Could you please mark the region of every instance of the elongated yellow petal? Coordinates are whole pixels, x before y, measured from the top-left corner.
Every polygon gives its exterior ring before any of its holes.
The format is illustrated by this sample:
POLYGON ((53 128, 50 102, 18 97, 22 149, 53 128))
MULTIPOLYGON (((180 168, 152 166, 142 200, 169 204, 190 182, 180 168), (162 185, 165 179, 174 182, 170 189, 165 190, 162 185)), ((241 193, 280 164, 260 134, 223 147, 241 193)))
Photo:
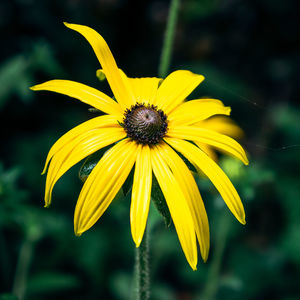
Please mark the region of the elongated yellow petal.
POLYGON ((135 169, 132 191, 132 195, 130 211, 130 216, 131 230, 133 239, 136 244, 138 248, 141 243, 146 226, 149 209, 151 193, 152 177, 152 171, 150 155, 150 149, 148 145, 139 145, 136 162, 135 169))
POLYGON ((197 260, 197 250, 195 230, 193 219, 184 194, 180 187, 178 182, 165 162, 160 154, 159 150, 156 146, 151 149, 151 158, 153 170, 159 184, 163 193, 170 211, 170 213, 176 229, 178 237, 187 260, 193 270, 196 270, 197 260))
POLYGON ((74 81, 66 80, 51 80, 34 86, 30 88, 35 91, 45 90, 54 92, 66 95, 75 98, 96 108, 108 114, 120 115, 122 114, 122 110, 119 104, 105 94, 96 89, 80 83, 74 81))
POLYGON ((121 121, 120 117, 115 115, 103 115, 105 116, 100 116, 89 120, 77 126, 69 131, 56 141, 54 145, 51 148, 47 156, 45 165, 42 174, 44 174, 50 161, 54 154, 58 152, 65 145, 69 143, 74 139, 80 135, 91 130, 106 127, 120 128, 120 124, 119 126, 118 121, 119 120, 121 121))
POLYGON ((158 146, 161 154, 164 158, 170 168, 180 187, 183 192, 188 204, 194 222, 196 234, 199 242, 201 255, 204 261, 206 261, 208 256, 209 250, 210 241, 209 236, 209 227, 208 220, 205 208, 199 191, 196 183, 193 176, 187 166, 174 150, 166 144, 162 142, 161 146, 158 146))
POLYGON ((45 196, 45 206, 49 206, 51 202, 51 197, 53 188, 55 184, 63 174, 67 171, 73 166, 86 157, 97 151, 102 148, 107 146, 125 137, 126 135, 125 131, 121 128, 104 128, 100 129, 92 130, 81 135, 74 139, 59 150, 53 157, 50 163, 46 181, 45 196))
MULTIPOLYGON (((238 138, 242 138, 244 134, 243 130, 232 120, 229 117, 217 115, 207 119, 199 122, 192 125, 199 127, 204 128, 215 131, 222 134, 229 136, 235 139, 238 138)), ((209 145, 195 141, 194 142, 194 143, 214 160, 217 161, 217 156, 213 148, 209 145)), ((222 151, 220 148, 218 150, 222 151)))
POLYGON ((216 131, 222 134, 227 135, 234 138, 242 138, 244 134, 243 130, 231 119, 229 117, 223 116, 215 116, 213 117, 202 121, 195 124, 194 125, 204 128, 216 131))
POLYGON ((214 151, 212 147, 206 144, 198 142, 195 141, 194 143, 204 152, 215 161, 219 160, 218 159, 216 152, 214 151))
POLYGON ((204 143, 215 147, 220 149, 233 156, 241 160, 246 165, 249 163, 245 152, 240 144, 233 139, 229 137, 208 129, 196 127, 197 126, 176 126, 178 125, 171 126, 169 123, 169 128, 167 134, 168 137, 172 137, 176 138, 189 140, 204 143))
POLYGON ((226 175, 218 165, 209 157, 202 151, 197 147, 189 142, 173 138, 165 138, 165 141, 178 151, 182 153, 195 167, 200 169, 212 182, 220 193, 223 199, 233 214, 238 220, 240 223, 245 224, 245 214, 243 205, 237 192, 231 182, 226 175))
POLYGON ((123 184, 132 168, 136 158, 137 146, 135 142, 126 139, 121 141, 104 154, 104 155, 88 177, 82 189, 76 205, 74 217, 74 229, 76 235, 80 235, 96 223, 105 211, 123 184))
POLYGON ((158 90, 156 99, 153 103, 161 109, 167 114, 168 114, 180 104, 184 101, 187 96, 205 79, 202 75, 198 75, 186 70, 179 70, 174 72, 173 72, 163 81, 158 90))
POLYGON ((53 156, 49 165, 48 171, 47 174, 45 192, 45 207, 48 207, 51 203, 51 198, 53 186, 53 180, 58 172, 60 167, 68 157, 71 152, 72 152, 73 148, 77 146, 81 142, 92 137, 94 133, 94 129, 83 133, 75 138, 70 142, 66 144, 64 144, 62 148, 58 151, 53 156))
POLYGON ((110 86, 117 101, 119 102, 123 109, 127 108, 134 104, 134 97, 128 82, 123 78, 121 76, 116 63, 112 54, 107 44, 101 35, 91 28, 86 26, 75 24, 70 24, 65 22, 64 24, 69 28, 74 30, 83 35, 92 47, 105 73, 110 86))
MULTIPOLYGON (((127 77, 125 73, 120 69, 121 76, 122 76, 126 77, 129 83, 134 94, 135 100, 136 102, 148 104, 153 104, 153 102, 156 97, 157 92, 159 83, 163 80, 160 78, 153 77, 133 78, 127 77)), ((100 78, 105 78, 106 76, 103 69, 98 69, 97 72, 97 77, 100 78)))
POLYGON ((225 107, 222 102, 214 99, 200 99, 198 100, 193 100, 183 103, 171 112, 168 116, 168 120, 174 123, 184 125, 188 125, 196 123, 200 121, 208 118, 214 115, 229 115, 231 110, 230 107, 225 107))

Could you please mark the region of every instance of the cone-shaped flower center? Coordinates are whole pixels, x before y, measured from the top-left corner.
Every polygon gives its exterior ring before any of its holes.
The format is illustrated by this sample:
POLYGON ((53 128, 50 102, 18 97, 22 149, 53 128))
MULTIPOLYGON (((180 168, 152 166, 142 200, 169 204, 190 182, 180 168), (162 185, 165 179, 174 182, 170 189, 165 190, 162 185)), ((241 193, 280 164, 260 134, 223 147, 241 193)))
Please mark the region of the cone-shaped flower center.
POLYGON ((139 143, 153 145, 158 143, 162 139, 165 134, 167 130, 167 118, 162 110, 158 110, 156 106, 152 105, 146 105, 138 103, 125 111, 123 123, 124 128, 128 136, 139 143))

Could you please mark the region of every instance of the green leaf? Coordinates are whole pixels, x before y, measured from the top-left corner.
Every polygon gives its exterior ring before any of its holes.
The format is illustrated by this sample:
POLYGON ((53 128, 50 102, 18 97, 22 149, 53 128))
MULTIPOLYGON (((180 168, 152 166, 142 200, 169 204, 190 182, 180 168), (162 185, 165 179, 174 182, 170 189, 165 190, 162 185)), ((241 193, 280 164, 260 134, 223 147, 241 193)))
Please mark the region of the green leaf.
POLYGON ((87 157, 80 169, 79 172, 79 177, 82 182, 85 182, 88 177, 101 158, 106 150, 102 149, 98 151, 87 157))
POLYGON ((152 186, 151 197, 154 203, 156 208, 163 218, 166 226, 168 227, 171 225, 171 221, 172 221, 170 213, 163 194, 158 183, 156 178, 154 177, 153 176, 152 182, 152 186))

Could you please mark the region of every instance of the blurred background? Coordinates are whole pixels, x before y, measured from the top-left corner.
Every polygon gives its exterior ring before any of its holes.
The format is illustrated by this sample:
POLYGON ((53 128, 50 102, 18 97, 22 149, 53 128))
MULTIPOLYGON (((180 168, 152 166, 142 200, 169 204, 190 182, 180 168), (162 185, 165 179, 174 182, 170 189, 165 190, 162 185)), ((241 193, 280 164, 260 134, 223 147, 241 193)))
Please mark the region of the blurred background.
MULTIPOLYGON (((110 46, 119 66, 131 77, 156 76, 170 1, 80 0, 0 0, 0 116, 1 136, 0 161, 0 300, 16 299, 13 294, 21 295, 20 299, 128 299, 132 297, 133 284, 134 244, 131 238, 129 218, 129 197, 116 199, 98 223, 80 238, 73 235, 73 212, 82 184, 78 177, 79 165, 70 170, 57 184, 54 190, 52 206, 48 209, 43 208, 44 178, 40 175, 48 150, 59 137, 73 127, 94 116, 83 103, 64 96, 48 92, 33 93, 27 87, 52 79, 67 79, 81 82, 110 93, 107 83, 98 81, 95 74, 99 64, 88 43, 76 33, 63 26, 62 21, 87 25, 101 33, 110 46)), ((220 99, 232 107, 232 117, 244 131, 245 135, 241 142, 248 152, 251 164, 246 168, 233 160, 220 156, 219 161, 235 185, 245 205, 247 225, 241 226, 228 211, 212 185, 204 178, 197 178, 208 213, 211 231, 211 251, 207 263, 199 262, 197 271, 193 272, 186 261, 173 227, 166 228, 155 208, 151 206, 151 283, 152 299, 280 299, 293 300, 300 299, 300 191, 299 187, 300 147, 299 69, 300 61, 298 40, 300 35, 299 18, 295 0, 181 0, 171 70, 186 69, 205 75, 206 79, 194 93, 194 97, 210 97, 220 99)))

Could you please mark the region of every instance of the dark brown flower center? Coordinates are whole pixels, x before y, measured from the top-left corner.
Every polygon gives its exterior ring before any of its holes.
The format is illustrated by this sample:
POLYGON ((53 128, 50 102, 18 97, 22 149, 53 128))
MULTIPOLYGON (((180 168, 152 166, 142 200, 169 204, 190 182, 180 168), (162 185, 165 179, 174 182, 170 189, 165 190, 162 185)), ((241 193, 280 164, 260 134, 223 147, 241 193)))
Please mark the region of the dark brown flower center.
POLYGON ((138 103, 125 111, 123 122, 122 126, 123 126, 128 136, 139 143, 153 145, 158 143, 163 137, 166 133, 167 129, 167 118, 162 110, 158 110, 156 106, 152 105, 146 105, 138 103))

